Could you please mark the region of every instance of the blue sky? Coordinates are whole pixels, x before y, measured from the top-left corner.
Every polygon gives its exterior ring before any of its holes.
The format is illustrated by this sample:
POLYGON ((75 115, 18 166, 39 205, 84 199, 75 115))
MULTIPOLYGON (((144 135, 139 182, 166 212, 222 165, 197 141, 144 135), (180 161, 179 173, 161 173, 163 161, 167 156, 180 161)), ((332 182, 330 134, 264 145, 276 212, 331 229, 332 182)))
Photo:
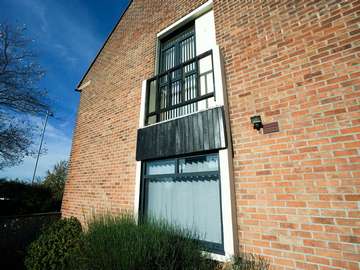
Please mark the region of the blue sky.
MULTIPOLYGON (((65 1, 53 0, 0 0, 0 22, 7 22, 20 25, 26 24, 27 30, 27 35, 34 40, 34 46, 39 57, 40 64, 47 74, 40 84, 48 91, 55 117, 49 119, 44 139, 44 143, 48 153, 40 157, 37 173, 39 177, 44 176, 46 171, 59 161, 68 159, 69 155, 79 99, 79 93, 75 92, 75 88, 108 35, 127 6, 129 0, 69 0, 65 1)), ((28 156, 21 165, 0 171, 0 177, 17 178, 26 180, 31 179, 36 159, 28 156)), ((44 117, 34 118, 34 124, 42 125, 44 117)), ((34 139, 40 143, 40 135, 34 139)))

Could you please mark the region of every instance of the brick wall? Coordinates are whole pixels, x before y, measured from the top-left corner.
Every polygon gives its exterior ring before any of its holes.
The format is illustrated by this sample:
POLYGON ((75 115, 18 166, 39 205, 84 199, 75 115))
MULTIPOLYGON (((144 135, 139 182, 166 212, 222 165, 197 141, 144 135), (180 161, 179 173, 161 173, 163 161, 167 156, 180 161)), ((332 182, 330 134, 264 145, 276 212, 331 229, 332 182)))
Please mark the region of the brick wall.
MULTIPOLYGON (((275 269, 359 269, 360 253, 360 156, 359 47, 360 1, 252 1, 225 0, 214 2, 215 19, 217 39, 224 57, 230 117, 234 150, 234 171, 238 233, 241 251, 258 253, 268 257, 275 269), (264 135, 251 128, 249 117, 261 114, 264 123, 279 121, 280 132, 264 135)), ((91 212, 108 211, 115 213, 133 209, 135 177, 135 146, 139 115, 141 82, 154 74, 154 66, 156 33, 191 11, 205 1, 178 0, 174 1, 134 1, 130 7, 84 81, 91 79, 91 84, 82 91, 76 129, 74 137, 68 181, 65 191, 62 211, 64 216, 74 215, 82 219, 91 212)))
POLYGON ((360 1, 234 1, 215 2, 215 22, 218 42, 224 55, 229 106, 235 156, 234 161, 238 232, 241 249, 266 255, 278 269, 359 269, 360 253, 360 158, 359 154, 360 142, 360 68, 359 53, 360 35, 359 24, 360 1), (280 132, 264 135, 251 128, 249 117, 257 114, 261 115, 264 122, 279 121, 280 132))
POLYGON ((91 85, 82 90, 71 154, 69 173, 62 208, 63 216, 77 216, 82 222, 89 214, 107 211, 114 213, 133 210, 135 183, 135 169, 136 133, 139 121, 141 86, 143 80, 148 79, 154 75, 156 34, 163 29, 184 16, 206 1, 179 0, 175 1, 138 1, 134 0, 89 72, 84 81, 91 80, 91 85))

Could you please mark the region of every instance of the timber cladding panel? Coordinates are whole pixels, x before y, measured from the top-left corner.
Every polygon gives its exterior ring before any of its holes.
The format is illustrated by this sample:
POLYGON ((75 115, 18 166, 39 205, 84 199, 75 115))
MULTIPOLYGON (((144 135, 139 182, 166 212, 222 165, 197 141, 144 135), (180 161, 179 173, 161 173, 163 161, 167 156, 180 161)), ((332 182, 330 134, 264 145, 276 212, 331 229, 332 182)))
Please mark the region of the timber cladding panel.
POLYGON ((138 130, 137 141, 137 151, 136 160, 142 160, 157 159, 179 155, 196 153, 213 150, 223 149, 227 147, 224 114, 224 107, 219 107, 193 114, 147 127, 138 130))
MULTIPOLYGON (((217 41, 224 56, 224 61, 234 157, 233 162, 237 225, 240 250, 264 255, 269 259, 274 269, 284 270, 289 269, 359 269, 360 253, 360 158, 359 35, 360 1, 249 1, 226 0, 214 2, 215 22, 217 41), (279 122, 280 132, 263 135, 252 128, 249 118, 259 113, 265 123, 279 122)), ((62 210, 64 216, 76 216, 83 220, 90 212, 133 210, 135 179, 136 136, 139 118, 141 82, 154 75, 156 34, 206 1, 175 0, 171 1, 138 1, 134 0, 85 79, 92 82, 82 92, 71 156, 70 169, 66 186, 62 210)))

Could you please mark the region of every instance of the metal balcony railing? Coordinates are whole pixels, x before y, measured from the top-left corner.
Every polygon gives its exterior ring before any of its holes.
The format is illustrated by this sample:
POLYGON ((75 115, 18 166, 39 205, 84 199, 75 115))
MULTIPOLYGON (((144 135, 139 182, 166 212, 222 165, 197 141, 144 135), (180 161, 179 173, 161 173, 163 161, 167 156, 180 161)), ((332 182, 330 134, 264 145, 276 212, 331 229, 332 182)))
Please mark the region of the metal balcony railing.
POLYGON ((213 55, 211 50, 210 50, 165 71, 147 80, 146 92, 145 125, 149 125, 188 114, 207 108, 211 103, 215 101, 214 75, 213 68, 213 55))

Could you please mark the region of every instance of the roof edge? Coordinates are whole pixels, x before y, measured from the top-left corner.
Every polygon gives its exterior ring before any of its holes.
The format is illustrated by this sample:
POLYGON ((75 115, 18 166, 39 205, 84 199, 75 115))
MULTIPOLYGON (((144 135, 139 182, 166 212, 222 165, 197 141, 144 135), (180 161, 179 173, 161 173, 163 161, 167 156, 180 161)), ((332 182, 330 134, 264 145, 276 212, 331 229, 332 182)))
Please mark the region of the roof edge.
POLYGON ((132 4, 133 0, 130 0, 127 6, 121 15, 119 19, 116 23, 112 30, 108 35, 106 39, 101 47, 98 51, 96 55, 93 59, 86 71, 77 85, 75 89, 75 91, 81 92, 81 89, 79 89, 80 86, 96 61, 100 54, 110 38, 121 21, 124 15, 127 11, 131 4, 132 4))

